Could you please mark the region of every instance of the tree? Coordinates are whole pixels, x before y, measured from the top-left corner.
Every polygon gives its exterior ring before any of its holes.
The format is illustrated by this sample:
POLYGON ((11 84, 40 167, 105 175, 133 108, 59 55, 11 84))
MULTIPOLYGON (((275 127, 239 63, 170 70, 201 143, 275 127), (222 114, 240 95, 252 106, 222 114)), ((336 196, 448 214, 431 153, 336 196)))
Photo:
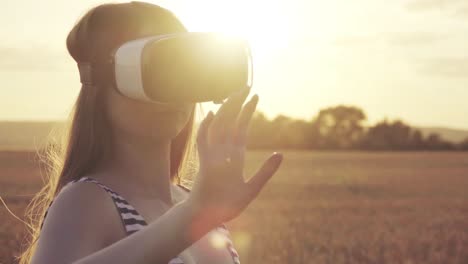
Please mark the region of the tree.
POLYGON ((274 132, 273 135, 273 142, 275 147, 288 148, 293 148, 300 149, 306 147, 306 134, 305 136, 307 125, 308 125, 305 121, 301 120, 292 119, 283 115, 278 115, 272 122, 272 128, 274 132))
POLYGON ((248 134, 248 146, 252 148, 294 148, 298 149, 306 147, 306 138, 305 134, 307 130, 308 123, 303 120, 299 120, 293 119, 284 115, 280 115, 271 121, 266 118, 264 114, 260 112, 256 112, 252 118, 248 134))
POLYGON ((428 136, 425 143, 426 143, 426 147, 431 150, 448 150, 453 149, 455 148, 453 144, 449 142, 442 139, 439 134, 433 133, 432 133, 428 135, 428 136))
POLYGON ((272 146, 272 134, 273 136, 271 122, 267 119, 263 113, 259 111, 255 111, 252 117, 247 134, 247 148, 267 148, 272 146))
POLYGON ((461 142, 458 146, 459 149, 462 150, 468 150, 468 138, 467 138, 461 142))
POLYGON ((413 149, 417 150, 419 149, 423 149, 425 146, 424 138, 422 133, 420 130, 414 129, 411 133, 410 144, 410 148, 413 149))
POLYGON ((399 120, 393 122, 389 122, 386 120, 384 120, 369 128, 362 142, 361 141, 361 146, 366 149, 385 150, 387 149, 392 150, 401 150, 410 149, 412 144, 411 143, 413 138, 417 138, 422 139, 422 135, 420 133, 414 133, 408 125, 399 120))
POLYGON ((321 110, 317 116, 308 121, 293 119, 284 115, 279 115, 270 122, 262 112, 256 111, 253 116, 249 127, 247 147, 251 149, 256 148, 288 148, 301 149, 305 148, 312 149, 351 149, 355 148, 373 150, 449 150, 455 149, 468 150, 468 138, 462 143, 455 145, 443 139, 437 134, 430 134, 426 139, 420 130, 414 129, 399 119, 391 122, 385 119, 365 130, 362 124, 366 119, 364 112, 359 107, 339 105, 321 110))
POLYGON ((361 109, 353 106, 346 106, 341 105, 328 108, 321 110, 311 126, 311 130, 310 133, 317 137, 316 142, 317 147, 328 149, 347 149, 355 147, 358 142, 360 141, 364 131, 362 124, 362 122, 366 120, 366 115, 361 109))

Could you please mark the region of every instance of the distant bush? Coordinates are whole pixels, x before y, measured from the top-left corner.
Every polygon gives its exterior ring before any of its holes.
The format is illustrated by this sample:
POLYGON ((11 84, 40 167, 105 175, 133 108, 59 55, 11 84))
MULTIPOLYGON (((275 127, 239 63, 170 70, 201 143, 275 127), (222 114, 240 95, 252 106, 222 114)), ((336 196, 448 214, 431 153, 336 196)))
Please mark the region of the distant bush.
POLYGON ((443 139, 439 134, 433 133, 424 136, 420 130, 414 128, 400 120, 390 121, 385 119, 369 127, 362 125, 366 119, 366 114, 362 109, 352 106, 339 105, 320 110, 318 114, 309 121, 294 119, 281 114, 272 120, 268 120, 263 113, 257 111, 253 116, 248 135, 248 147, 252 149, 267 148, 302 149, 333 150, 388 150, 392 151, 419 150, 468 150, 468 139, 458 144, 443 139))

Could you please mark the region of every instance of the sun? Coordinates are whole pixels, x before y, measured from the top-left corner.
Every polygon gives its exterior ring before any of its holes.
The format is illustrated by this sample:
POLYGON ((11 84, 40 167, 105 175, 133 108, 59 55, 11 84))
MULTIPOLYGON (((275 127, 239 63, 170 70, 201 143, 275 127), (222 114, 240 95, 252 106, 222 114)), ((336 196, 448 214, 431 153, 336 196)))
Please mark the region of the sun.
POLYGON ((173 11, 182 21, 190 31, 209 31, 225 33, 239 36, 247 39, 252 50, 253 60, 262 60, 279 49, 285 48, 288 44, 290 31, 290 26, 281 5, 279 1, 257 1, 239 0, 235 1, 215 0, 202 0, 200 1, 180 1, 168 2, 168 4, 173 11))

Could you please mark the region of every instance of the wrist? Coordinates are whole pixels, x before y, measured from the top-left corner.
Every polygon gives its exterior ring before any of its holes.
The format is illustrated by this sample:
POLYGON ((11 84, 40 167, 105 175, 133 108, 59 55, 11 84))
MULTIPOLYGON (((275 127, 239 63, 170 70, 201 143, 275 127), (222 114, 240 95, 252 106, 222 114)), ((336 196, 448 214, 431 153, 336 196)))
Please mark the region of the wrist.
POLYGON ((190 240, 195 241, 199 239, 211 230, 217 226, 216 222, 207 210, 204 209, 201 205, 189 198, 181 202, 183 207, 184 207, 187 213, 187 217, 190 223, 188 232, 190 240))

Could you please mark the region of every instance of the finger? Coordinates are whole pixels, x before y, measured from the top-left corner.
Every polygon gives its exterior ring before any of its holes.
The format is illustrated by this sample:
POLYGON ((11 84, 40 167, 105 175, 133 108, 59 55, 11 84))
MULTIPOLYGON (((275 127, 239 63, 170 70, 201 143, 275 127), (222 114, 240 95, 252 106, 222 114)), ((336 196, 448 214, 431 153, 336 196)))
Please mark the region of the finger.
POLYGON ((240 107, 245 100, 250 91, 250 87, 246 87, 246 88, 241 89, 231 94, 226 101, 220 108, 218 112, 216 113, 215 120, 218 118, 222 117, 222 116, 227 114, 232 113, 233 108, 240 107))
POLYGON ((236 123, 236 125, 233 138, 233 144, 236 145, 246 145, 247 137, 247 133, 250 122, 251 119, 255 111, 259 98, 257 94, 255 94, 247 104, 246 104, 242 110, 236 123))
POLYGON ((212 142, 222 143, 227 141, 227 136, 232 128, 232 124, 237 116, 243 103, 249 92, 251 88, 246 88, 231 95, 228 99, 220 108, 215 115, 213 120, 213 124, 210 130, 215 132, 212 133, 212 142))
POLYGON ((199 150, 203 150, 204 151, 208 143, 207 139, 208 137, 207 136, 208 128, 213 119, 214 115, 212 111, 210 111, 200 124, 199 129, 197 135, 197 143, 199 147, 199 150))
POLYGON ((226 119, 225 132, 223 140, 228 144, 232 144, 233 140, 233 136, 235 133, 237 120, 241 111, 248 105, 251 100, 250 99, 248 103, 243 106, 242 105, 247 97, 249 93, 247 92, 246 94, 242 94, 242 96, 237 100, 239 100, 237 104, 233 107, 232 111, 226 113, 226 119))
POLYGON ((282 161, 283 157, 282 153, 277 153, 275 152, 262 166, 254 176, 250 179, 249 179, 247 183, 248 199, 252 200, 255 198, 266 183, 272 176, 276 172, 282 161))
POLYGON ((213 130, 218 131, 213 139, 216 142, 223 143, 227 143, 230 137, 233 126, 232 125, 245 99, 248 94, 250 89, 244 89, 232 95, 228 100, 217 113, 214 118, 213 125, 213 130))

